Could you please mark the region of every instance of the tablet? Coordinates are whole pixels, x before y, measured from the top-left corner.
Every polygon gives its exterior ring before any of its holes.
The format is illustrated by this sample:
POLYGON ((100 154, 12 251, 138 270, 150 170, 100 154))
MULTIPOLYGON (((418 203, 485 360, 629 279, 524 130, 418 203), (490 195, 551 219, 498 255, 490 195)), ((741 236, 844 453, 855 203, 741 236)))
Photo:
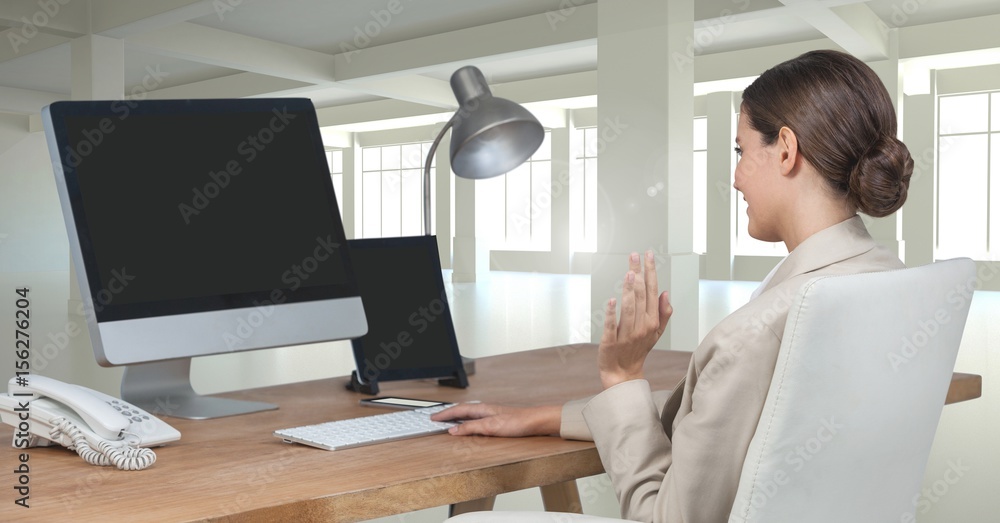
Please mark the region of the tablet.
POLYGON ((467 378, 456 337, 442 274, 436 236, 413 236, 409 237, 374 238, 348 240, 349 251, 368 324, 368 334, 352 340, 358 382, 369 386, 365 392, 377 393, 377 382, 431 378, 450 378, 441 384, 467 387, 467 378))

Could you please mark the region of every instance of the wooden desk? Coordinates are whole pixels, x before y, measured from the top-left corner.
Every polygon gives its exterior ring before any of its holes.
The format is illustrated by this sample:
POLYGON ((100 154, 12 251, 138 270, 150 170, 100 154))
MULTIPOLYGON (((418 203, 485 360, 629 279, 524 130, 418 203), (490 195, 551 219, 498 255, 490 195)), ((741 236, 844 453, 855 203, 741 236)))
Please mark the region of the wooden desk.
MULTIPOLYGON (((364 396, 344 390, 345 377, 231 393, 228 397, 273 402, 282 406, 276 411, 204 421, 165 418, 183 434, 182 440, 156 450, 159 461, 147 471, 129 472, 88 465, 75 454, 61 448, 30 449, 30 508, 16 507, 13 488, 18 450, 4 446, 0 452, 0 466, 7 486, 0 497, 0 521, 356 521, 431 507, 470 501, 530 487, 553 485, 558 495, 560 484, 604 472, 593 444, 543 437, 513 439, 438 435, 334 452, 284 443, 270 434, 276 429, 377 413, 356 403, 364 396)), ((438 387, 434 382, 399 382, 382 384, 383 393, 456 402, 472 400, 528 405, 559 403, 600 392, 595 346, 586 343, 477 359, 477 374, 470 377, 471 388, 463 390, 438 387)), ((655 388, 671 388, 684 375, 690 356, 689 352, 653 351, 647 364, 648 377, 655 388)), ((972 398, 979 376, 957 374, 954 401, 972 398)), ((0 440, 10 441, 11 427, 0 424, 0 440)))

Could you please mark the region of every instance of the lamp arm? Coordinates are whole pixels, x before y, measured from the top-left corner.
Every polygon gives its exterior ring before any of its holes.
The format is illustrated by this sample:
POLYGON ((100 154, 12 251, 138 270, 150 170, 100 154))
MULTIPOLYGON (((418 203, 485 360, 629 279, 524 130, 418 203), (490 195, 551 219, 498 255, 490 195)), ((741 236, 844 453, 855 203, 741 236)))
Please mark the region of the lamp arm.
POLYGON ((446 133, 453 125, 459 113, 456 113, 444 126, 432 143, 425 162, 423 184, 423 225, 424 235, 431 235, 431 166, 437 148, 446 133))

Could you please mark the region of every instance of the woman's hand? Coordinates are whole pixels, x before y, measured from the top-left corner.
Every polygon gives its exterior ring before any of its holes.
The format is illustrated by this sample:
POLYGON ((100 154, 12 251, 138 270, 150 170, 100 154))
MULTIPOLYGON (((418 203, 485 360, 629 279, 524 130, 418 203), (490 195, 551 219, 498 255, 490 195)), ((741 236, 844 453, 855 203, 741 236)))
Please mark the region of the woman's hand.
POLYGON ((622 294, 620 321, 616 321, 616 300, 612 299, 608 301, 605 315, 604 328, 599 348, 598 366, 602 382, 605 389, 625 381, 643 378, 643 365, 647 355, 662 334, 672 313, 672 307, 665 291, 657 297, 658 287, 653 251, 646 251, 644 268, 640 265, 639 254, 632 253, 629 260, 630 269, 625 278, 622 294))
POLYGON ((504 437, 517 437, 547 435, 558 435, 560 428, 562 406, 520 407, 513 407, 479 403, 463 403, 430 416, 433 421, 445 421, 466 420, 462 423, 448 430, 451 435, 480 435, 504 437))

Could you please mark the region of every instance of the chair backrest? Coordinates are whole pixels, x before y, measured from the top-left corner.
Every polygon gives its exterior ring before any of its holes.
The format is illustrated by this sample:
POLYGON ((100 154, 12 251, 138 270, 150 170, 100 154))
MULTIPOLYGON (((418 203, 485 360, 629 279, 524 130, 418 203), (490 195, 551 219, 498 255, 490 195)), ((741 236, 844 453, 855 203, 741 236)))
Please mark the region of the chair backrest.
POLYGON ((974 262, 965 258, 895 271, 815 278, 806 283, 791 305, 775 369, 761 417, 746 457, 730 522, 789 522, 900 521, 905 514, 912 514, 951 377, 968 312, 976 274, 974 262))

